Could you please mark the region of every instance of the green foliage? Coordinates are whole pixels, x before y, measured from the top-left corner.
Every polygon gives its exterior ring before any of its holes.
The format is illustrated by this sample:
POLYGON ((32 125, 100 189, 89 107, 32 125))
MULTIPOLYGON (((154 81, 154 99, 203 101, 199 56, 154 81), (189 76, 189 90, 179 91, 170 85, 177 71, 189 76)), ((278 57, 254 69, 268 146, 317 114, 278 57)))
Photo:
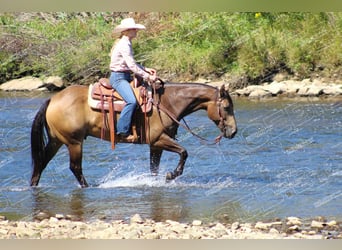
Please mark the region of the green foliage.
MULTIPOLYGON (((285 71, 303 78, 315 73, 324 72, 328 74, 342 68, 342 16, 341 12, 329 13, 270 13, 182 12, 178 13, 130 13, 140 23, 145 23, 147 30, 139 33, 138 39, 134 40, 133 45, 137 61, 147 66, 157 68, 162 77, 178 78, 219 77, 226 75, 242 75, 252 79, 265 79, 274 72, 285 71)), ((109 52, 113 43, 111 35, 113 27, 128 13, 71 13, 58 12, 54 13, 24 13, 0 14, 0 82, 26 75, 58 75, 71 82, 86 83, 97 77, 108 76, 109 52)))

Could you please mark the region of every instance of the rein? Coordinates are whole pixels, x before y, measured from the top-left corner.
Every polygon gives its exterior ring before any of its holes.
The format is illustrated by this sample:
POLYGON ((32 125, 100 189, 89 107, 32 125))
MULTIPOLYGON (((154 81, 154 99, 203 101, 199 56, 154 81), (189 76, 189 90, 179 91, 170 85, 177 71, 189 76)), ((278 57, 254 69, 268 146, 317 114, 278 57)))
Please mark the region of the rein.
MULTIPOLYGON (((162 103, 156 102, 153 98, 151 101, 153 105, 157 108, 158 111, 162 111, 168 116, 175 122, 179 125, 183 127, 183 128, 194 136, 200 139, 201 141, 206 142, 207 145, 213 145, 219 143, 223 136, 223 133, 222 133, 214 139, 214 143, 208 143, 209 141, 208 139, 204 138, 197 134, 193 132, 186 122, 184 118, 182 119, 184 123, 185 124, 180 123, 173 113, 172 113, 161 104, 162 103)), ((218 111, 220 118, 220 124, 224 123, 223 122, 223 118, 220 109, 221 101, 218 97, 217 99, 219 103, 218 110, 218 111)), ((155 89, 154 87, 154 95, 156 94, 155 89)), ((157 80, 159 80, 164 84, 160 79, 157 80)))

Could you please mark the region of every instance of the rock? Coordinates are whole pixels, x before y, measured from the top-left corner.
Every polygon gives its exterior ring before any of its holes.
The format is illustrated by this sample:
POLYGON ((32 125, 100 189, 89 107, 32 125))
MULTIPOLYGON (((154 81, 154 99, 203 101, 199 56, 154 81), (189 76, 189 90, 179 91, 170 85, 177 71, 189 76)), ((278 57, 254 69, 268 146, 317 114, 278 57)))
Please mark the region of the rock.
POLYGON ((281 94, 286 91, 286 85, 283 83, 276 82, 272 82, 271 84, 264 87, 264 91, 265 90, 271 93, 273 95, 271 96, 276 96, 280 94, 281 94))
POLYGON ((158 233, 154 232, 152 233, 146 234, 144 238, 145 239, 160 239, 160 235, 158 233))
POLYGON ((312 85, 317 86, 322 86, 323 84, 321 80, 319 79, 314 79, 312 83, 312 85))
POLYGON ((248 97, 251 98, 263 98, 272 96, 272 94, 270 92, 263 89, 256 89, 250 93, 248 97))
POLYGON ((299 90, 301 87, 303 85, 298 82, 291 80, 285 82, 284 83, 286 87, 286 92, 288 95, 292 95, 296 94, 299 90))
POLYGON ((44 81, 39 78, 33 77, 26 77, 18 79, 15 79, 4 83, 0 85, 0 90, 9 91, 27 91, 38 90, 42 91, 46 90, 53 91, 58 91, 64 88, 65 88, 65 86, 61 77, 55 76, 51 76, 45 79, 44 80, 44 81))
POLYGON ((312 83, 311 79, 307 78, 308 79, 304 79, 300 82, 304 85, 311 85, 312 83))
POLYGON ((24 91, 37 90, 43 83, 44 82, 40 79, 35 77, 26 77, 18 79, 17 79, 6 82, 0 85, 0 90, 9 91, 24 91))
POLYGON ((322 229, 326 224, 323 222, 313 220, 311 224, 311 228, 313 228, 322 229))
POLYGON ((331 220, 333 221, 329 221, 328 223, 325 224, 330 227, 334 227, 337 226, 337 222, 335 220, 331 220))
POLYGON ((238 222, 234 222, 231 226, 231 230, 236 230, 240 228, 240 223, 238 222))
POLYGON ((66 219, 73 221, 77 221, 78 219, 78 217, 77 216, 68 214, 68 215, 65 216, 66 219))
POLYGON ((4 229, 0 228, 0 235, 7 235, 9 230, 8 229, 4 229))
POLYGON ((66 217, 62 214, 56 214, 55 217, 56 218, 60 220, 65 218, 66 217))
POLYGON ((57 223, 59 220, 58 219, 54 217, 50 217, 49 222, 52 223, 57 223))
POLYGON ((164 222, 173 226, 178 225, 180 225, 180 223, 176 221, 171 220, 167 220, 164 222))
POLYGON ((34 218, 40 221, 42 221, 42 220, 50 218, 50 215, 44 212, 39 212, 38 214, 34 216, 34 218))
POLYGON ((0 221, 4 221, 7 220, 6 216, 2 215, 0 215, 0 221))
POLYGON ((257 222, 255 226, 256 229, 267 230, 272 227, 272 223, 257 222))
POLYGON ((248 95, 245 89, 237 89, 239 90, 235 90, 233 93, 238 95, 239 96, 248 96, 249 92, 248 95))
POLYGON ((249 86, 248 86, 241 90, 236 91, 238 95, 240 95, 249 96, 251 92, 255 91, 256 90, 261 89, 262 87, 258 85, 251 85, 249 86))
POLYGON ((294 225, 292 226, 287 229, 287 233, 297 232, 300 231, 299 226, 298 225, 294 225))
POLYGON ((64 84, 62 78, 57 76, 51 76, 49 77, 45 79, 44 78, 44 83, 49 84, 53 84, 55 86, 60 88, 64 86, 64 84))
POLYGON ((194 220, 192 223, 193 226, 201 226, 202 225, 202 221, 198 220, 194 220))
POLYGON ((138 214, 133 215, 130 219, 130 224, 136 223, 138 224, 142 224, 144 222, 140 215, 138 214))
POLYGON ((302 97, 307 96, 307 91, 308 93, 309 87, 307 86, 301 86, 297 92, 297 94, 300 96, 304 96, 302 97))
POLYGON ((271 234, 279 234, 279 231, 277 229, 273 228, 271 228, 269 232, 271 234))
POLYGON ((307 91, 306 94, 308 96, 318 96, 322 94, 323 94, 323 87, 321 86, 311 85, 307 91))
POLYGON ((130 230, 132 231, 125 232, 123 236, 124 236, 125 239, 135 239, 139 238, 139 234, 140 235, 138 230, 130 230))
POLYGON ((328 86, 324 86, 322 90, 323 94, 328 95, 341 95, 342 93, 342 85, 326 85, 328 86))
POLYGON ((302 223, 300 219, 296 217, 289 217, 287 218, 287 222, 286 224, 291 226, 294 225, 302 225, 302 223))

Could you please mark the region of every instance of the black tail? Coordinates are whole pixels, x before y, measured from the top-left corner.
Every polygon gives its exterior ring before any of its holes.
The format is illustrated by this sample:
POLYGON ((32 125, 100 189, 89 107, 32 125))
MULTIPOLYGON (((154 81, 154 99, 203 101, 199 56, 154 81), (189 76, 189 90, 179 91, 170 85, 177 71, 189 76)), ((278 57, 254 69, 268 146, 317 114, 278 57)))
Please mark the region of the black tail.
POLYGON ((46 120, 46 111, 48 106, 50 102, 50 98, 41 106, 33 121, 31 131, 31 153, 33 169, 33 173, 40 169, 44 168, 45 161, 45 151, 46 141, 44 135, 44 129, 47 133, 46 128, 47 125, 46 120))

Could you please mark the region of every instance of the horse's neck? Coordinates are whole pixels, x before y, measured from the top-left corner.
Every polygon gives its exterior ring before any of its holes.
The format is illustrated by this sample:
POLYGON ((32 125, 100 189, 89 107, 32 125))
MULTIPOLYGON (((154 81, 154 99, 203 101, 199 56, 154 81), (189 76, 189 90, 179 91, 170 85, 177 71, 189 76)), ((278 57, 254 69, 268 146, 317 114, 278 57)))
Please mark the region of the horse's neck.
POLYGON ((164 99, 164 106, 167 106, 170 111, 178 118, 181 119, 186 116, 192 113, 201 109, 207 109, 208 104, 216 99, 217 91, 215 88, 208 86, 200 84, 171 84, 168 86, 165 94, 169 97, 164 99))

